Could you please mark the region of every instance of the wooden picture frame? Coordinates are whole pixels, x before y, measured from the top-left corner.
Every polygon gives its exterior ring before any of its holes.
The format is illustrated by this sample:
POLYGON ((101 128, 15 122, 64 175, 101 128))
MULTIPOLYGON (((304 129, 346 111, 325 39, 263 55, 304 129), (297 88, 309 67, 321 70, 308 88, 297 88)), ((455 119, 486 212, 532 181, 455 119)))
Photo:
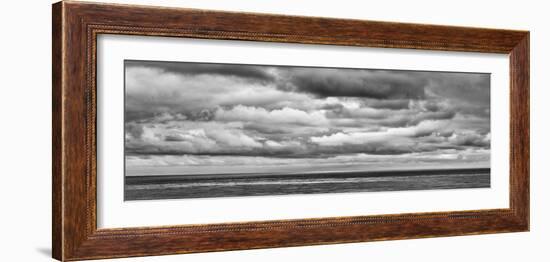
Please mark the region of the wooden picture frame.
POLYGON ((53 257, 62 261, 247 249, 433 237, 529 231, 529 32, 491 29, 304 17, 184 9, 90 3, 63 1, 53 5, 53 39, 52 54, 53 70, 52 91, 53 205, 53 257), (393 48, 494 53, 509 54, 510 61, 510 207, 505 209, 323 218, 254 222, 111 229, 97 229, 96 143, 96 42, 98 34, 110 34, 220 39, 393 48))

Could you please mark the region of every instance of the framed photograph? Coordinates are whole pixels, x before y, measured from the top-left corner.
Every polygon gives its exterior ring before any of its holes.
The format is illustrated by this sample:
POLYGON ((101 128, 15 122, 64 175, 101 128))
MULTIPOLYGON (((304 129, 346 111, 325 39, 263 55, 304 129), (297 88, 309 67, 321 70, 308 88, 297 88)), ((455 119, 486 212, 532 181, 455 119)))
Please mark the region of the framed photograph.
POLYGON ((491 29, 227 12, 63 1, 53 4, 53 258, 63 261, 370 241, 529 231, 529 32, 491 29))

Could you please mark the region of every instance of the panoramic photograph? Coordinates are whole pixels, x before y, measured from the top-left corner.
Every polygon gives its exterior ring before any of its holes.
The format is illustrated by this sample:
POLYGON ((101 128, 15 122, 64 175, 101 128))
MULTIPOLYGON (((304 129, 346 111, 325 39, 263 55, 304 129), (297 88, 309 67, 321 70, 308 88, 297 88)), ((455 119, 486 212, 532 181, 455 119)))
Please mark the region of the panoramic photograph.
POLYGON ((485 73, 318 67, 126 60, 124 65, 125 75, 124 135, 125 167, 124 200, 140 200, 339 193, 489 188, 491 184, 490 167, 491 132, 490 127, 490 74, 485 73))

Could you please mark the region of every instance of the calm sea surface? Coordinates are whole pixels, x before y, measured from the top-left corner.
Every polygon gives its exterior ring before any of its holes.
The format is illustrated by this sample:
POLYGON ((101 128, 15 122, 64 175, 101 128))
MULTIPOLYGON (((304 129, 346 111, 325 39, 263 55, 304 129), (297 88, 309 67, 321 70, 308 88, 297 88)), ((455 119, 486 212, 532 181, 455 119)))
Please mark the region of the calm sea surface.
POLYGON ((477 168, 475 169, 428 170, 392 171, 356 172, 313 173, 303 174, 286 174, 204 175, 136 176, 126 176, 125 181, 125 200, 173 199, 248 196, 300 194, 334 193, 353 192, 386 191, 445 189, 472 188, 490 188, 490 168, 477 168))

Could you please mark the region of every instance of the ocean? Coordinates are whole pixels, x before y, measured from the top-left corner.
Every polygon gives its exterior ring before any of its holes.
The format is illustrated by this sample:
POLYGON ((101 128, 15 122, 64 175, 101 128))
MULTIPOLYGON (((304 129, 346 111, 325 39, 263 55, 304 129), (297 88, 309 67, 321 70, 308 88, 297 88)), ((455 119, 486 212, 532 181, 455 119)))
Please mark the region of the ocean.
POLYGON ((125 201, 134 200, 175 199, 227 197, 278 195, 364 192, 446 189, 473 188, 490 188, 490 168, 474 168, 472 169, 414 170, 360 172, 356 171, 352 172, 311 173, 303 174, 234 174, 212 175, 173 175, 151 176, 125 176, 125 201))

